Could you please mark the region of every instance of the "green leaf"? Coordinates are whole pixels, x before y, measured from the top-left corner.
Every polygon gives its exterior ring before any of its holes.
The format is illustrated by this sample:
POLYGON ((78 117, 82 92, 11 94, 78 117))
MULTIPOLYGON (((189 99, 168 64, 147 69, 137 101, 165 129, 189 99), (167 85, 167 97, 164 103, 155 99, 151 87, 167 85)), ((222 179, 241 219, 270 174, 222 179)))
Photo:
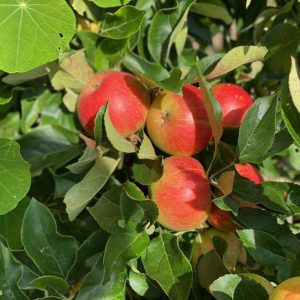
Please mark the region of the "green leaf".
POLYGON ((155 159, 157 158, 154 147, 153 146, 151 141, 147 135, 143 131, 143 136, 141 144, 138 151, 137 155, 139 159, 155 159))
POLYGON ((52 68, 49 75, 53 86, 57 91, 62 90, 66 88, 70 88, 75 91, 80 92, 94 75, 93 69, 89 66, 86 60, 85 54, 83 49, 73 52, 72 52, 65 56, 60 60, 59 67, 52 68))
POLYGON ((287 260, 284 249, 282 247, 279 243, 276 238, 265 232, 260 230, 247 229, 243 230, 238 230, 237 232, 243 244, 246 248, 249 253, 253 258, 256 262, 264 266, 271 266, 276 268, 280 268, 282 266, 286 267, 286 271, 285 269, 284 272, 289 272, 287 265, 288 260, 287 260))
POLYGON ((121 194, 120 201, 120 206, 122 215, 125 222, 131 221, 137 223, 144 223, 149 222, 153 224, 158 218, 158 209, 156 205, 152 200, 146 199, 143 193, 133 183, 127 182, 123 186, 123 190, 121 194), (137 190, 142 194, 137 197, 133 196, 130 191, 132 188, 137 190))
POLYGON ((107 108, 107 103, 104 105, 102 105, 98 112, 96 117, 95 120, 94 134, 96 142, 96 145, 103 145, 106 140, 107 140, 106 135, 104 121, 104 115, 107 108))
POLYGON ((88 146, 87 146, 84 152, 77 162, 74 163, 66 166, 66 168, 72 172, 74 174, 80 174, 92 167, 92 166, 95 162, 97 158, 97 153, 96 149, 91 148, 88 146))
POLYGON ((100 35, 106 37, 114 39, 123 39, 137 32, 145 14, 145 11, 139 10, 132 6, 124 6, 119 9, 114 13, 107 13, 101 25, 101 30, 100 35))
POLYGON ((276 128, 275 127, 277 103, 278 99, 278 94, 274 94, 270 96, 257 99, 251 107, 247 112, 241 126, 239 130, 238 147, 239 158, 240 162, 253 162, 253 163, 261 161, 272 145, 274 140, 276 128))
POLYGON ((46 75, 48 75, 49 69, 50 68, 54 66, 55 65, 54 61, 49 63, 45 64, 23 73, 15 73, 6 75, 5 77, 0 80, 7 84, 15 86, 16 86, 31 80, 37 79, 46 75))
POLYGON ((221 20, 226 24, 228 25, 232 22, 232 18, 229 13, 226 7, 221 1, 213 0, 206 0, 204 1, 199 2, 201 3, 196 3, 192 5, 191 11, 198 14, 208 17, 221 20))
POLYGON ((68 281, 70 282, 76 283, 80 281, 91 271, 94 266, 94 262, 92 265, 91 260, 95 255, 103 251, 105 247, 108 238, 108 234, 101 230, 97 230, 99 231, 94 232, 82 243, 78 249, 76 257, 76 261, 68 275, 68 281))
POLYGON ((49 276, 43 276, 33 280, 32 283, 34 287, 40 290, 44 290, 47 295, 58 296, 64 295, 68 290, 69 286, 65 279, 61 278, 62 277, 51 276, 47 275, 49 276))
POLYGON ((31 180, 30 171, 30 167, 28 163, 23 159, 20 153, 20 147, 18 143, 5 139, 0 139, 0 179, 1 177, 0 186, 0 216, 14 209, 17 205, 20 200, 24 198, 28 191, 30 187, 31 180))
POLYGON ((294 236, 289 228, 286 224, 278 224, 276 216, 273 213, 266 210, 246 208, 240 208, 237 216, 238 220, 248 228, 258 230, 262 230, 267 232, 276 238, 280 245, 289 251, 294 253, 298 253, 300 245, 300 242, 295 235, 294 236))
POLYGON ((19 135, 18 130, 19 132, 20 122, 20 116, 19 112, 9 112, 5 117, 0 120, 0 138, 13 139, 17 139, 19 135))
POLYGON ((131 0, 89 0, 95 3, 97 5, 104 8, 114 7, 121 6, 128 4, 131 0))
POLYGON ((128 69, 142 80, 148 87, 152 88, 159 87, 159 88, 177 93, 181 93, 183 81, 181 79, 181 72, 179 69, 175 69, 170 73, 160 64, 150 62, 143 58, 132 53, 126 53, 123 59, 123 63, 128 69))
POLYGON ((175 8, 170 8, 162 9, 156 12, 151 21, 148 33, 148 39, 147 41, 148 49, 151 55, 155 62, 160 63, 164 63, 168 57, 171 49, 172 44, 175 42, 176 37, 181 29, 186 19, 189 9, 190 5, 195 1, 191 0, 188 0, 179 2, 175 8))
POLYGON ((107 137, 115 149, 121 152, 130 153, 136 152, 136 147, 130 142, 119 134, 114 127, 110 119, 109 114, 109 109, 107 108, 105 112, 104 118, 105 128, 107 136, 107 137))
POLYGON ((297 48, 300 37, 300 30, 294 26, 290 24, 286 23, 281 23, 269 30, 267 32, 261 41, 262 44, 266 46, 269 52, 267 61, 265 62, 265 66, 274 73, 281 75, 286 73, 290 71, 291 62, 290 57, 292 55, 296 55, 297 48))
POLYGON ((291 57, 291 68, 289 76, 289 88, 293 102, 295 106, 299 113, 300 113, 300 80, 299 69, 297 65, 296 60, 294 57, 291 57))
POLYGON ((66 47, 72 38, 75 31, 75 17, 71 9, 64 0, 31 0, 30 2, 15 0, 0 0, 1 7, 0 18, 2 21, 0 25, 0 69, 9 73, 20 72, 25 72, 45 63, 55 60, 66 47))
POLYGON ((163 171, 162 160, 163 159, 159 158, 155 160, 138 160, 134 163, 132 168, 134 179, 138 182, 143 185, 149 185, 153 182, 157 181, 161 178, 163 171))
POLYGON ((0 241, 0 297, 3 299, 13 299, 24 300, 28 299, 23 292, 19 289, 18 283, 23 273, 23 269, 22 265, 16 262, 8 248, 6 248, 0 241))
POLYGON ((63 106, 62 97, 61 93, 51 93, 47 90, 35 101, 39 101, 43 103, 43 108, 41 112, 40 122, 40 126, 44 125, 51 124, 55 126, 59 126, 63 128, 77 133, 78 131, 77 121, 74 114, 66 111, 63 106))
POLYGON ((266 47, 260 46, 239 46, 232 49, 225 54, 217 64, 213 70, 205 77, 209 79, 215 78, 225 74, 233 70, 242 65, 253 62, 259 60, 263 60, 266 55, 268 51, 266 47))
POLYGON ((240 275, 229 274, 221 277, 214 281, 210 288, 212 294, 216 299, 221 300, 228 300, 232 299, 236 300, 240 299, 249 300, 253 299, 262 300, 266 300, 270 297, 267 292, 263 287, 263 286, 255 281, 240 275))
POLYGON ((34 129, 22 137, 19 141, 21 148, 21 152, 23 156, 31 165, 31 171, 33 175, 41 174, 43 169, 48 167, 59 168, 82 153, 82 145, 78 144, 78 134, 69 131, 54 125, 43 125, 45 126, 40 126, 34 129))
POLYGON ((57 228, 55 220, 53 216, 47 208, 42 204, 33 199, 32 199, 30 204, 25 213, 22 226, 21 236, 25 251, 42 273, 44 275, 54 275, 62 278, 66 278, 68 272, 75 260, 77 247, 77 243, 74 237, 60 235, 57 231, 57 228))
POLYGON ((115 187, 107 191, 102 196, 94 206, 87 209, 89 212, 101 227, 101 228, 110 233, 118 233, 121 228, 118 223, 123 219, 119 205, 120 198, 122 189, 121 187, 115 187))
POLYGON ((12 91, 11 87, 2 83, 1 82, 0 89, 0 105, 3 105, 9 103, 12 99, 12 91))
POLYGON ((130 271, 128 280, 129 280, 130 287, 139 295, 144 297, 149 300, 153 299, 158 299, 162 296, 159 287, 155 285, 153 281, 143 273, 137 273, 133 271, 130 271))
POLYGON ((66 204, 66 211, 68 214, 70 220, 73 221, 85 207, 89 202, 101 189, 105 184, 117 167, 119 163, 119 159, 116 159, 108 157, 101 157, 96 160, 95 164, 89 171, 82 180, 71 188, 67 193, 64 199, 64 203, 66 204))
POLYGON ((220 258, 214 250, 212 250, 207 253, 201 256, 200 255, 199 261, 197 267, 197 273, 199 281, 201 286, 207 289, 208 289, 212 282, 221 276, 228 274, 228 271, 224 264, 220 258))
POLYGON ((282 109, 282 113, 283 119, 288 130, 290 134, 299 147, 300 147, 300 131, 299 114, 293 102, 289 89, 287 80, 286 79, 283 83, 280 94, 280 97, 282 109))
POLYGON ((179 248, 177 237, 166 232, 161 234, 151 241, 145 255, 142 259, 145 270, 147 275, 158 283, 171 300, 184 300, 188 299, 192 284, 192 268, 188 260, 179 248))
POLYGON ((124 272, 126 264, 131 260, 140 257, 147 248, 149 243, 149 239, 148 234, 144 231, 138 231, 136 223, 129 222, 125 228, 118 233, 112 234, 109 238, 105 249, 103 261, 104 267, 104 276, 103 283, 109 282, 115 273, 120 273, 124 272))
POLYGON ((26 99, 21 101, 21 109, 22 113, 21 128, 24 133, 26 133, 29 129, 37 120, 42 109, 43 102, 45 101, 45 96, 48 95, 48 91, 46 90, 43 94, 36 99, 34 100, 28 100, 26 99))
POLYGON ((20 201, 17 207, 11 211, 1 216, 0 217, 0 235, 4 237, 8 243, 10 249, 17 250, 22 250, 23 246, 21 240, 21 230, 22 222, 25 211, 28 206, 30 202, 30 198, 26 197, 21 201, 20 201))
POLYGON ((285 198, 284 194, 287 188, 286 184, 278 182, 265 182, 261 184, 256 184, 248 180, 242 179, 238 179, 234 181, 233 194, 246 201, 263 204, 264 206, 276 211, 280 212, 284 214, 290 214, 290 211, 285 202, 285 198))
POLYGON ((214 96, 212 92, 210 83, 206 80, 201 69, 201 65, 199 61, 197 61, 197 71, 198 75, 197 75, 200 87, 201 92, 203 97, 203 103, 205 107, 205 108, 215 141, 215 145, 217 145, 220 141, 223 131, 222 127, 220 125, 222 115, 222 111, 221 107, 219 103, 214 96))
POLYGON ((104 299, 125 300, 125 280, 126 272, 116 272, 112 273, 108 282, 103 283, 104 273, 103 259, 103 255, 100 255, 98 260, 93 269, 82 283, 80 290, 76 298, 78 300, 104 299))

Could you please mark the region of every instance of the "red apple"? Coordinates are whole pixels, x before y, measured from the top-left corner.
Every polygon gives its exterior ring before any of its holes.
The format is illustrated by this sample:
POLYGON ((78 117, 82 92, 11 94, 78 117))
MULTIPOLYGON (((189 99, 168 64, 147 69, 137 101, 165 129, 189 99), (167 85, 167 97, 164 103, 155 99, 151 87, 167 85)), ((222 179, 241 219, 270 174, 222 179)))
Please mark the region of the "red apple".
POLYGON ((172 155, 191 156, 203 150, 208 144, 213 136, 203 102, 200 90, 194 86, 188 85, 184 85, 182 90, 183 94, 182 96, 172 92, 163 92, 156 97, 150 107, 147 118, 147 126, 148 132, 152 141, 158 148, 167 153, 172 155))
POLYGON ((139 80, 129 73, 114 71, 105 71, 95 75, 93 79, 88 83, 82 91, 78 100, 77 111, 80 122, 86 131, 91 135, 93 135, 95 118, 101 106, 103 106, 108 100, 109 102, 108 111, 112 124, 118 132, 121 135, 126 138, 138 131, 138 130, 144 126, 148 109, 150 105, 150 99, 146 89, 139 80))
POLYGON ((244 89, 237 85, 228 83, 221 83, 213 86, 212 91, 215 97, 218 101, 221 107, 223 113, 221 121, 221 126, 226 127, 240 127, 243 119, 246 113, 250 107, 252 105, 253 101, 251 97, 244 89))
POLYGON ((195 229, 207 219, 211 204, 210 186, 203 167, 201 163, 194 158, 181 156, 172 156, 164 159, 164 167, 163 174, 159 181, 152 183, 150 187, 151 197, 156 203, 159 209, 159 215, 158 222, 167 228, 177 231, 185 231, 195 229))
POLYGON ((270 297, 269 300, 300 300, 300 276, 296 277, 293 277, 286 280, 281 283, 275 288, 270 297))
MULTIPOLYGON (((227 232, 233 231, 242 228, 232 220, 229 212, 223 210, 216 206, 217 205, 212 204, 211 211, 208 218, 208 222, 214 227, 222 231, 227 232)), ((257 184, 258 184, 264 181, 258 170, 252 165, 248 163, 241 163, 239 164, 235 164, 236 171, 240 176, 244 177, 257 184)), ((233 194, 229 196, 241 207, 247 207, 258 208, 255 204, 248 202, 244 201, 238 197, 233 194)))

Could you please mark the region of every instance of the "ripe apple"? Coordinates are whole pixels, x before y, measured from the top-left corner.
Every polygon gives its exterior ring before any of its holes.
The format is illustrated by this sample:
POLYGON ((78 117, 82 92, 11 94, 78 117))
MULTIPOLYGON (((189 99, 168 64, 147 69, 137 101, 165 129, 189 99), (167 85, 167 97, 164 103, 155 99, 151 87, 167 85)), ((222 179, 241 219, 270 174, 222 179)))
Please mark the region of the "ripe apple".
POLYGON ((114 71, 105 71, 95 75, 91 81, 87 84, 80 94, 77 106, 77 111, 80 122, 86 131, 91 135, 93 135, 94 125, 95 118, 101 106, 103 106, 108 100, 109 102, 108 111, 112 124, 119 134, 126 138, 135 133, 145 125, 146 117, 150 104, 150 98, 146 89, 139 80, 129 73, 114 71))
POLYGON ((213 86, 212 91, 215 97, 219 103, 221 107, 223 113, 221 121, 221 127, 240 127, 243 119, 246 113, 250 107, 252 105, 253 101, 250 95, 241 87, 237 85, 228 83, 221 83, 213 86))
POLYGON ((300 276, 296 277, 290 278, 281 283, 275 288, 270 297, 269 300, 300 300, 300 276))
POLYGON ((172 156, 164 159, 164 165, 163 174, 159 181, 155 182, 150 185, 150 191, 152 199, 155 201, 159 209, 159 215, 158 222, 165 227, 177 231, 185 231, 194 229, 207 220, 211 204, 210 186, 203 167, 201 163, 192 157, 176 156, 172 156))
POLYGON ((165 91, 159 94, 154 100, 150 107, 147 118, 147 126, 148 132, 152 141, 158 148, 167 153, 172 155, 191 156, 203 150, 208 144, 213 136, 203 102, 200 90, 193 86, 185 84, 182 90, 183 95, 165 91))
MULTIPOLYGON (((233 221, 229 212, 223 210, 216 206, 217 205, 212 204, 211 210, 209 215, 208 222, 214 227, 225 232, 235 231, 236 229, 240 229, 240 226, 233 221)), ((252 165, 248 163, 240 163, 235 165, 235 170, 240 176, 244 177, 257 184, 258 184, 264 181, 258 170, 252 165)), ((229 196, 241 207, 247 207, 258 208, 255 204, 244 201, 238 197, 233 194, 229 196)))
POLYGON ((273 287, 271 283, 265 278, 257 274, 253 273, 240 273, 239 275, 246 277, 255 281, 264 287, 268 294, 270 296, 273 290, 273 287))

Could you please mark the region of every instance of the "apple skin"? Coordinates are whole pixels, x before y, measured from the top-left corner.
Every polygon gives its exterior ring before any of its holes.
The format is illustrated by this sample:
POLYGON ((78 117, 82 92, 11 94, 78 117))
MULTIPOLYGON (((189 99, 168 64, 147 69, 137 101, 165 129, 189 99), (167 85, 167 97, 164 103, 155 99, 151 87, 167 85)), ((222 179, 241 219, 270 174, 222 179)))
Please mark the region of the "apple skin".
POLYGON ((93 135, 95 118, 100 108, 109 100, 108 111, 112 124, 119 134, 126 138, 145 126, 146 117, 150 104, 150 98, 146 89, 139 80, 129 73, 114 71, 103 71, 103 72, 96 74, 84 88, 80 94, 77 106, 77 111, 79 120, 83 127, 91 136, 93 135))
POLYGON ((255 281, 264 287, 267 292, 269 296, 270 296, 273 291, 273 287, 271 283, 265 278, 257 274, 253 273, 241 273, 237 275, 240 275, 246 277, 255 281))
POLYGON ((246 113, 253 103, 251 96, 241 87, 237 85, 228 83, 221 83, 213 86, 212 91, 215 97, 219 103, 221 107, 223 113, 221 121, 221 127, 240 127, 243 119, 246 113))
POLYGON ((212 201, 210 187, 205 171, 201 163, 192 157, 176 156, 171 156, 163 160, 164 164, 163 174, 159 181, 155 182, 150 185, 150 191, 152 200, 156 203, 159 209, 159 213, 158 222, 166 228, 176 231, 184 231, 193 230, 206 221, 209 213, 212 201))
MULTIPOLYGON (((234 231, 242 228, 232 220, 229 212, 221 209, 214 204, 212 204, 211 211, 209 216, 208 221, 213 227, 225 232, 229 232, 234 231)), ((257 184, 258 184, 264 181, 258 170, 252 165, 248 163, 240 163, 235 165, 235 169, 238 174, 257 184)), ((230 197, 241 207, 247 207, 256 208, 258 207, 254 204, 243 200, 231 193, 230 197)))
POLYGON ((159 94, 154 100, 150 107, 147 118, 147 129, 152 141, 158 148, 166 153, 173 155, 187 156, 191 156, 203 150, 208 144, 212 137, 212 131, 210 127, 208 119, 203 102, 200 90, 193 86, 185 84, 182 90, 183 95, 165 91, 159 94))
POLYGON ((300 300, 300 276, 296 277, 293 277, 286 280, 281 283, 275 288, 270 297, 269 300, 300 300))

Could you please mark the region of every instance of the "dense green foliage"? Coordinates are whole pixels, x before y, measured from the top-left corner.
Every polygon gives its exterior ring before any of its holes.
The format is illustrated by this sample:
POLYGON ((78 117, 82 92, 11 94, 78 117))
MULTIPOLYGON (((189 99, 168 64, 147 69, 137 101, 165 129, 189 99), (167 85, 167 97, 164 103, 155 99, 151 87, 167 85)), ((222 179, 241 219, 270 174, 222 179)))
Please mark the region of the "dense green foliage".
POLYGON ((168 299, 176 300, 225 299, 268 299, 268 293, 262 285, 240 274, 257 272, 275 285, 291 277, 300 276, 300 79, 298 66, 300 61, 300 2, 295 0, 197 0, 0 0, 0 283, 0 299, 75 299, 79 300, 122 299, 168 299), (112 125, 105 108, 98 112, 94 139, 85 135, 76 115, 76 104, 79 93, 96 72, 109 69, 127 71, 140 78, 153 94, 159 89, 181 93, 182 83, 193 83, 201 88, 214 137, 206 150, 195 156, 204 165, 208 173, 216 205, 230 212, 241 228, 233 233, 218 233, 206 222, 199 229, 188 232, 172 232, 157 224, 158 208, 149 198, 148 186, 161 177, 163 153, 153 146, 145 131, 140 132, 141 143, 138 148, 119 135, 112 125), (220 124, 220 109, 211 91, 211 85, 220 81, 236 83, 248 90, 255 100, 239 129, 221 129, 220 124), (234 162, 248 162, 256 165, 267 181, 258 185, 238 176, 227 178, 233 186, 232 192, 244 200, 257 204, 259 208, 237 208, 229 196, 217 197, 219 178, 223 171, 233 170, 234 162))

